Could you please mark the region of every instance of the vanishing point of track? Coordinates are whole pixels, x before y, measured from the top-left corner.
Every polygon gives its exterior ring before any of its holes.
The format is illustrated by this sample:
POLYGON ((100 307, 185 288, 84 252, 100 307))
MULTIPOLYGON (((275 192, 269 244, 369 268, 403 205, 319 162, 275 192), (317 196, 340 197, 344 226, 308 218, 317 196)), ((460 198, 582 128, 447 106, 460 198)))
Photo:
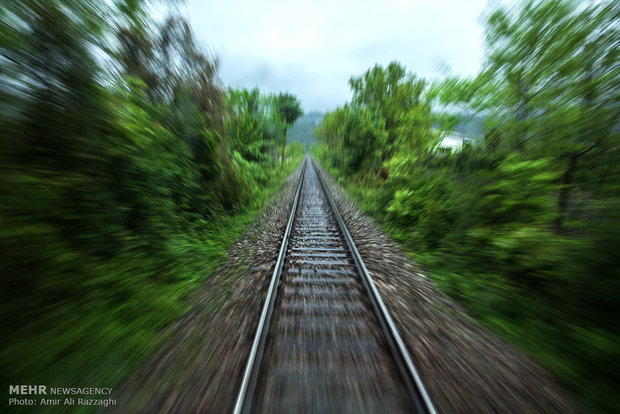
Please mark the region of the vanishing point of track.
POLYGON ((302 170, 291 211, 234 410, 235 414, 255 412, 260 413, 436 413, 423 386, 402 340, 381 298, 325 185, 317 173, 312 160, 307 156, 302 170))

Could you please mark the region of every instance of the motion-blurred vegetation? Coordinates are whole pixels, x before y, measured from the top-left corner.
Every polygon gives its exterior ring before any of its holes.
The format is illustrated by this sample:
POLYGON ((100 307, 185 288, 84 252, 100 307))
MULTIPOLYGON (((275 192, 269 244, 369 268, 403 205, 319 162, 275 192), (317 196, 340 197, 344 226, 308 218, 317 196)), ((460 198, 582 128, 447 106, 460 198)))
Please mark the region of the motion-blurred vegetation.
POLYGON ((512 7, 498 6, 486 14, 486 53, 482 72, 473 79, 450 78, 431 83, 415 77, 397 63, 372 68, 360 77, 351 77, 352 102, 327 114, 315 133, 322 143, 313 149, 324 165, 333 171, 372 215, 422 263, 428 267, 443 290, 468 308, 472 316, 538 360, 575 392, 585 412, 619 412, 620 337, 617 326, 620 273, 620 3, 611 1, 578 3, 570 1, 526 1, 512 7), (440 145, 444 136, 463 120, 452 114, 469 112, 485 119, 483 134, 452 150, 440 145))
POLYGON ((207 278, 258 209, 302 158, 305 151, 299 144, 284 151, 286 129, 301 112, 297 99, 288 93, 269 97, 256 90, 225 90, 219 79, 217 60, 199 49, 186 20, 176 16, 157 23, 147 17, 148 4, 137 0, 116 1, 8 0, 0 8, 0 232, 2 311, 2 384, 47 384, 51 386, 114 386, 164 340, 167 326, 189 309, 188 295, 207 278))

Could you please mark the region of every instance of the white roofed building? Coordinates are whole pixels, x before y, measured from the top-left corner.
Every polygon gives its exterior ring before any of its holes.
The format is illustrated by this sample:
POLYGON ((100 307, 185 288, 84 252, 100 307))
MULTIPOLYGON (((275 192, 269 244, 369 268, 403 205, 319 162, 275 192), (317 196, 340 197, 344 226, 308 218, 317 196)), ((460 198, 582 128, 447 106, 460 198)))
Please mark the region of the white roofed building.
POLYGON ((453 151, 457 151, 462 148, 464 143, 471 143, 473 142, 472 138, 466 136, 457 132, 450 132, 443 137, 442 141, 438 144, 437 149, 443 150, 448 149, 453 151))

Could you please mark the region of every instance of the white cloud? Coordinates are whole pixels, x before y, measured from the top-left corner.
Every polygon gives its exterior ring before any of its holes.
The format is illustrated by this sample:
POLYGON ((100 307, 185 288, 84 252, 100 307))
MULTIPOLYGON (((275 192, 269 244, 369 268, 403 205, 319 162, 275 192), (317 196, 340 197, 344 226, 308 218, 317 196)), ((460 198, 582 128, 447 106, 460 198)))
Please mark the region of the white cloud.
POLYGON ((376 63, 386 65, 393 60, 401 62, 408 70, 425 77, 437 76, 446 68, 463 75, 473 74, 478 70, 482 53, 482 29, 479 25, 478 18, 487 0, 399 1, 326 0, 308 1, 275 0, 261 1, 236 0, 218 1, 189 0, 185 8, 200 44, 220 57, 222 80, 232 86, 257 87, 268 92, 289 91, 298 96, 306 110, 325 110, 341 105, 350 98, 348 80, 351 75, 360 75, 376 63))

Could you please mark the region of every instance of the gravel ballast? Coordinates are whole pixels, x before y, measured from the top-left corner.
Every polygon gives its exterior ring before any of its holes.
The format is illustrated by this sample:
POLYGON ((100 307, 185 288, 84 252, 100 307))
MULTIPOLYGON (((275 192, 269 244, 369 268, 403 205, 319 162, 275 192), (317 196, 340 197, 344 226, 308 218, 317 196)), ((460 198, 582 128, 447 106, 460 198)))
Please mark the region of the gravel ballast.
MULTIPOLYGON (((577 411, 572 401, 548 373, 523 354, 469 319, 465 310, 448 299, 425 274, 424 270, 403 253, 372 219, 364 215, 345 193, 325 172, 318 168, 328 185, 352 236, 406 344, 430 396, 440 413, 571 413, 577 411)), ((113 393, 118 405, 107 408, 110 412, 195 413, 228 413, 232 411, 289 214, 301 167, 288 179, 243 237, 229 250, 229 258, 194 296, 195 308, 170 328, 174 333, 168 343, 137 373, 113 393)))

